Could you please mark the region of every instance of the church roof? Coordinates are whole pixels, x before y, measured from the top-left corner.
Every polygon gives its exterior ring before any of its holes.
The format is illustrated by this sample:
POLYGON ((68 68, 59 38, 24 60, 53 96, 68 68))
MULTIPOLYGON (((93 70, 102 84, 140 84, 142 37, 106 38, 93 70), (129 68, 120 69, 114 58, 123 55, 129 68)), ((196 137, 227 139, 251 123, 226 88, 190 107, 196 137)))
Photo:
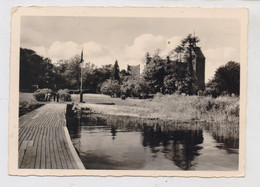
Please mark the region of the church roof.
POLYGON ((205 57, 202 52, 200 48, 201 47, 194 47, 193 50, 196 56, 200 58, 205 58, 205 57))

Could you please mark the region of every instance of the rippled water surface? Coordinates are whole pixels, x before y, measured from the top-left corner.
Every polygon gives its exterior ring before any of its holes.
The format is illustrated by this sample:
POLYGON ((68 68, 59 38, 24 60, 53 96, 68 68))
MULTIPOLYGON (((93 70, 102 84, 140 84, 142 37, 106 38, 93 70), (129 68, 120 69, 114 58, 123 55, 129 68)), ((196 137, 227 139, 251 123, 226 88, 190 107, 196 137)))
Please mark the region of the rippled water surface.
POLYGON ((222 126, 231 125, 227 124, 216 125, 212 128, 205 124, 187 124, 169 125, 164 122, 163 125, 157 122, 151 125, 147 123, 138 124, 138 120, 133 120, 123 117, 119 120, 114 117, 98 117, 86 115, 79 117, 70 117, 67 122, 71 138, 86 169, 113 169, 156 170, 238 170, 238 139, 234 134, 232 128, 222 130, 222 126))

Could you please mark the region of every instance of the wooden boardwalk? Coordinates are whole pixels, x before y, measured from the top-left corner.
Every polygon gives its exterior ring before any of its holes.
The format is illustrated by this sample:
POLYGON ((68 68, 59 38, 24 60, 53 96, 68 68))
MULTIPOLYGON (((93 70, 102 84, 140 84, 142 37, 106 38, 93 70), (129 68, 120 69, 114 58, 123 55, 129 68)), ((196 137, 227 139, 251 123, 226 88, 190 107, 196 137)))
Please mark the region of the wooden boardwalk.
POLYGON ((19 155, 18 160, 19 168, 36 169, 85 169, 77 154, 73 146, 70 138, 68 132, 66 125, 66 104, 58 103, 49 103, 31 112, 24 115, 19 118, 19 155))

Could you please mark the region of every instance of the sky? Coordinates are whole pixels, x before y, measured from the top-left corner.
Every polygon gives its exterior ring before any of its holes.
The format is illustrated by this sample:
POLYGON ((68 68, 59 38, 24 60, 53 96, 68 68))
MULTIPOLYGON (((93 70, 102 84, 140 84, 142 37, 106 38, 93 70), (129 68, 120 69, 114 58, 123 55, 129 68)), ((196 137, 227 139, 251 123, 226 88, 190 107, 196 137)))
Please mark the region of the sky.
POLYGON ((136 65, 141 64, 141 71, 144 66, 144 57, 147 52, 154 53, 157 49, 161 49, 161 56, 164 57, 173 49, 180 44, 180 41, 190 33, 199 37, 201 41, 197 44, 201 49, 206 58, 206 63, 205 80, 206 82, 213 77, 217 68, 231 60, 240 62, 240 21, 236 19, 180 18, 148 18, 144 17, 140 18, 122 17, 69 17, 61 16, 57 17, 49 16, 23 16, 21 20, 21 47, 31 49, 37 52, 41 56, 50 58, 54 64, 61 59, 68 59, 76 55, 80 55, 82 48, 84 55, 84 62, 90 62, 99 67, 106 64, 113 64, 117 59, 120 69, 126 69, 127 65, 136 65))

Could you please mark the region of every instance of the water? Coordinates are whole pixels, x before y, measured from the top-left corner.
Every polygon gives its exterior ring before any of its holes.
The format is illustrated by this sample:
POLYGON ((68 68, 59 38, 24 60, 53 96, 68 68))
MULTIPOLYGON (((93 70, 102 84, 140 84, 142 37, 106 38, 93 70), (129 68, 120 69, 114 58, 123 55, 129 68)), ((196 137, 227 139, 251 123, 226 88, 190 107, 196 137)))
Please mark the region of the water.
POLYGON ((82 161, 86 169, 97 169, 158 170, 238 170, 238 138, 234 136, 234 132, 229 130, 222 130, 220 126, 213 126, 217 128, 211 128, 212 125, 198 124, 179 124, 171 127, 165 122, 161 124, 156 121, 152 125, 146 122, 138 124, 138 118, 122 117, 119 119, 114 116, 98 116, 84 115, 80 117, 71 117, 67 119, 69 132, 74 145, 77 150, 82 161))

